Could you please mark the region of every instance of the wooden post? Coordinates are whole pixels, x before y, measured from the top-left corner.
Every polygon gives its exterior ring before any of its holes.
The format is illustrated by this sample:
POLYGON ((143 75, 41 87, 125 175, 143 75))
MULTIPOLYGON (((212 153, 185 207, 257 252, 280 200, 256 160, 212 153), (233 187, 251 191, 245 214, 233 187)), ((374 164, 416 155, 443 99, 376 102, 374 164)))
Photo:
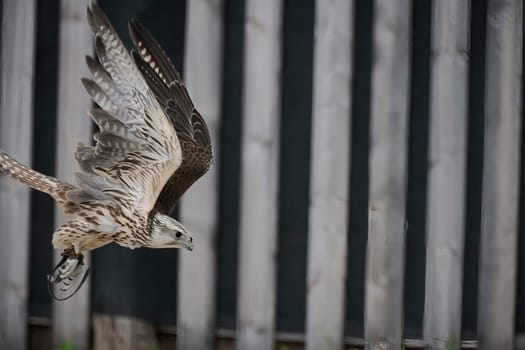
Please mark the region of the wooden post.
POLYGON ((516 281, 516 272, 518 222, 521 124, 522 112, 522 24, 522 0, 489 0, 487 5, 486 85, 485 96, 485 121, 482 210, 478 326, 479 349, 513 349, 516 281))
MULTIPOLYGON (((25 164, 30 164, 32 144, 33 93, 35 47, 36 1, 4 0, 2 4, 1 76, 2 80, 0 116, 0 147, 25 164)), ((27 336, 28 296, 29 292, 28 275, 30 204, 29 188, 18 184, 11 180, 0 176, 0 316, 0 344, 4 343, 8 349, 25 349, 27 345, 27 336)))
MULTIPOLYGON (((92 54, 93 42, 87 22, 86 11, 89 0, 77 1, 62 0, 60 4, 59 70, 58 81, 57 149, 56 174, 59 179, 75 183, 74 174, 78 169, 73 153, 78 142, 91 143, 91 137, 92 123, 87 114, 91 106, 91 102, 80 81, 81 77, 89 75, 84 58, 86 54, 92 54)), ((53 303, 53 348, 57 349, 66 342, 74 345, 77 350, 88 350, 90 329, 89 324, 89 308, 90 284, 88 279, 85 284, 74 297, 66 301, 53 303)), ((66 221, 61 210, 57 208, 56 227, 66 221)), ((55 260, 58 261, 60 252, 56 252, 55 260)), ((88 253, 86 265, 91 265, 88 253)))
POLYGON ((244 86, 241 186, 238 313, 237 317, 238 331, 237 349, 274 349, 276 277, 278 191, 278 165, 280 113, 281 43, 282 0, 248 0, 246 5, 244 69, 244 86))
POLYGON ((469 1, 441 0, 434 0, 432 18, 432 68, 429 171, 427 218, 427 245, 424 324, 424 342, 436 349, 459 349, 461 332, 461 311, 465 201, 467 102, 469 10, 469 1))
POLYGON ((317 0, 314 58, 312 157, 311 201, 309 217, 308 264, 306 335, 307 349, 342 349, 344 338, 344 323, 347 252, 347 218, 349 198, 349 165, 351 111, 352 55, 353 1, 343 0, 317 0))
POLYGON ((155 349, 157 342, 156 330, 151 323, 140 319, 127 316, 122 316, 97 314, 93 316, 94 340, 94 350, 150 350, 155 349))
POLYGON ((410 55, 411 3, 407 0, 392 1, 388 0, 376 0, 374 25, 371 115, 369 221, 365 294, 365 335, 368 349, 401 349, 403 324, 403 296, 405 237, 406 226, 405 215, 407 168, 407 143, 410 55))
POLYGON ((194 236, 195 244, 195 252, 180 251, 179 255, 178 294, 178 322, 177 349, 213 349, 215 344, 216 256, 216 243, 218 199, 219 133, 220 127, 222 72, 222 0, 211 1, 197 0, 187 3, 187 20, 185 56, 185 70, 184 79, 195 104, 206 120, 211 134, 214 151, 214 164, 207 174, 191 187, 182 200, 180 215, 182 221, 194 236))

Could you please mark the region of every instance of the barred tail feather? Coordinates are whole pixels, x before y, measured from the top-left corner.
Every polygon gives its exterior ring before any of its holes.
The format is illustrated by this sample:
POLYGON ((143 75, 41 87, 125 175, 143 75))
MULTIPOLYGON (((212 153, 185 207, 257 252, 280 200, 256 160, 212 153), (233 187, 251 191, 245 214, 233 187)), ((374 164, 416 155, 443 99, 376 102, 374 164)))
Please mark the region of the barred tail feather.
POLYGON ((55 200, 62 201, 67 191, 75 189, 75 186, 69 184, 52 177, 44 175, 22 164, 6 153, 0 150, 0 175, 4 173, 24 184, 27 185, 36 190, 47 193, 52 196, 55 200))

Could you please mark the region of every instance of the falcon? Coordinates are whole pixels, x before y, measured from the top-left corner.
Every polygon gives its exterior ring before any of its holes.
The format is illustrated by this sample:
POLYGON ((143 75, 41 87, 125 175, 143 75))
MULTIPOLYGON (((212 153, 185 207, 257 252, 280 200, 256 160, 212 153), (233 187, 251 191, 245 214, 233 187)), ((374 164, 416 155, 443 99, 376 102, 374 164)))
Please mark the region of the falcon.
POLYGON ((129 32, 136 48, 129 53, 103 11, 95 3, 87 9, 88 21, 95 38, 96 59, 86 56, 86 63, 93 77, 81 79, 88 94, 98 106, 90 111, 90 116, 100 129, 94 136, 94 146, 78 144, 74 154, 79 166, 75 185, 40 173, 27 167, 0 150, 0 173, 6 174, 24 184, 50 195, 64 212, 69 220, 54 232, 52 242, 54 248, 62 251, 62 259, 47 278, 52 297, 61 300, 69 298, 79 289, 89 273, 89 269, 84 269, 83 254, 112 242, 131 249, 140 247, 157 248, 185 248, 191 251, 195 245, 187 229, 170 215, 179 199, 194 182, 207 172, 213 159, 210 135, 205 121, 195 108, 179 74, 165 52, 144 26, 134 19, 129 20, 129 32), (54 287, 69 295, 63 298, 56 295, 54 287))

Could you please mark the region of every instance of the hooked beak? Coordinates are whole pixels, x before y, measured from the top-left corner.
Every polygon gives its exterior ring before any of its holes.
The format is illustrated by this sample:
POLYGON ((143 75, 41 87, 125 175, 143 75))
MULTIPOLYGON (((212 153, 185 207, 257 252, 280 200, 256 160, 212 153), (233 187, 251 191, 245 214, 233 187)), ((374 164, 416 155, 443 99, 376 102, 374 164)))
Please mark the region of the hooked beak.
POLYGON ((189 251, 193 251, 194 247, 193 239, 190 237, 188 241, 184 244, 184 248, 188 250, 189 251))

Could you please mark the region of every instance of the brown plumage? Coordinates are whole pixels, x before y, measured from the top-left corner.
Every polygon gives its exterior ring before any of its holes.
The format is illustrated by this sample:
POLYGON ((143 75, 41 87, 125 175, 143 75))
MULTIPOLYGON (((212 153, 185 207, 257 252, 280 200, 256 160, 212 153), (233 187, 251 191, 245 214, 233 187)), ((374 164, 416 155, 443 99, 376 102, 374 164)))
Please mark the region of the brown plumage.
POLYGON ((205 122, 199 113, 195 108, 178 72, 164 51, 147 29, 136 20, 132 18, 129 22, 129 32, 137 50, 131 52, 138 67, 142 73, 147 83, 165 112, 173 122, 181 145, 183 156, 182 163, 163 189, 156 203, 156 209, 166 214, 171 212, 179 199, 190 186, 199 178, 206 173, 210 166, 213 158, 210 136, 205 122))
MULTIPOLYGON (((124 46, 106 16, 95 3, 88 10, 88 21, 94 34, 97 60, 87 57, 86 61, 93 78, 81 80, 87 92, 100 107, 92 110, 90 116, 100 129, 94 136, 95 146, 78 145, 75 153, 80 169, 76 174, 77 186, 41 174, 21 164, 0 150, 0 171, 33 188, 50 194, 58 203, 70 220, 55 231, 52 245, 57 249, 64 249, 67 256, 74 260, 73 266, 81 265, 81 252, 93 250, 112 241, 129 248, 143 247, 160 248, 168 247, 193 249, 193 241, 186 229, 169 215, 184 192, 209 169, 212 159, 212 146, 206 123, 195 108, 177 71, 151 34, 135 20, 130 21, 130 32, 138 50, 131 55, 124 46)), ((64 267, 54 281, 75 277, 75 269, 64 267)))

